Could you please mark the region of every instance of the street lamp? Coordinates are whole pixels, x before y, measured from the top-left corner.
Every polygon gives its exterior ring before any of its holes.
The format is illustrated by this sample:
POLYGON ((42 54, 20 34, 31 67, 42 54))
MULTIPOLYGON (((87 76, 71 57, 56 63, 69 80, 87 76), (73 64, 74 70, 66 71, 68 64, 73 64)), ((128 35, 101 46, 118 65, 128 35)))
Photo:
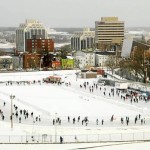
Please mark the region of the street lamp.
POLYGON ((44 59, 43 55, 40 60, 40 72, 41 70, 41 65, 43 61, 43 57, 44 59))
POLYGON ((57 143, 57 125, 56 121, 57 117, 57 113, 55 113, 55 143, 57 143))
POLYGON ((13 129, 13 100, 15 97, 16 96, 11 94, 10 96, 11 102, 11 129, 13 129))
POLYGON ((77 52, 75 50, 75 61, 76 73, 76 82, 77 80, 77 53, 76 55, 77 52))
POLYGON ((20 52, 19 55, 19 69, 21 69, 21 58, 23 54, 23 52, 20 52))
POLYGON ((55 63, 56 62, 52 61, 52 65, 53 77, 54 75, 55 63))

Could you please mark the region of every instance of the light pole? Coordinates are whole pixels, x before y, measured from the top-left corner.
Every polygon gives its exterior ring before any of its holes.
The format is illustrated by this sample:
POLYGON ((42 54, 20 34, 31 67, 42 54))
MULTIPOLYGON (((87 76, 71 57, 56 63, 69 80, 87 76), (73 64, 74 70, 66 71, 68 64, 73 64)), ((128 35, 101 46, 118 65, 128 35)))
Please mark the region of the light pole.
POLYGON ((55 113, 55 143, 57 143, 57 125, 56 121, 57 117, 57 113, 55 113))
POLYGON ((11 102, 11 129, 13 129, 13 100, 15 97, 16 96, 11 94, 10 96, 11 102))
POLYGON ((23 54, 23 52, 20 52, 19 55, 19 69, 21 69, 21 58, 23 54))
POLYGON ((76 73, 76 82, 77 80, 77 59, 76 54, 77 52, 75 50, 75 61, 76 73))
POLYGON ((52 65, 53 77, 54 75, 55 63, 56 62, 52 61, 52 65))
POLYGON ((43 61, 43 55, 40 60, 40 72, 41 70, 41 65, 43 61))

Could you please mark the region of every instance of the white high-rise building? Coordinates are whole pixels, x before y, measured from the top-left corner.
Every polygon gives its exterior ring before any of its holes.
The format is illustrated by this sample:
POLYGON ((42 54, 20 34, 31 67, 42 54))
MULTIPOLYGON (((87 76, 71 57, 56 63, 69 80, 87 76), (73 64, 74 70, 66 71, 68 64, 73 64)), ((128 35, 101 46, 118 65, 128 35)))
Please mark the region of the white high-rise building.
POLYGON ((86 49, 93 48, 95 41, 95 31, 90 31, 90 30, 89 28, 85 28, 83 31, 79 31, 75 32, 71 38, 71 46, 72 50, 77 50, 75 51, 80 50, 86 49))
POLYGON ((48 39, 47 29, 45 28, 43 24, 36 20, 28 19, 30 20, 26 20, 26 22, 19 25, 18 29, 16 29, 16 50, 20 51, 25 52, 26 48, 26 39, 48 39))

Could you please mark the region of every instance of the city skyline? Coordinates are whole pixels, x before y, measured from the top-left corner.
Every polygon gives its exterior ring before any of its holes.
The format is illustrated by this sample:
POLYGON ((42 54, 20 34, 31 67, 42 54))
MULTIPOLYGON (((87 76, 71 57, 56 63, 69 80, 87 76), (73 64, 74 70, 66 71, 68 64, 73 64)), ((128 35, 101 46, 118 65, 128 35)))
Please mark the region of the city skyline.
POLYGON ((36 19, 38 20, 48 27, 95 27, 95 21, 99 21, 103 17, 107 17, 116 16, 121 20, 125 22, 125 27, 150 27, 150 21, 147 17, 150 11, 149 7, 150 1, 146 0, 139 1, 135 0, 85 0, 73 0, 75 1, 67 0, 41 0, 43 1, 29 0, 23 1, 17 0, 9 1, 11 0, 6 0, 1 2, 0 9, 1 10, 0 17, 1 22, 0 23, 0 27, 18 27, 20 23, 24 23, 25 19, 36 19))

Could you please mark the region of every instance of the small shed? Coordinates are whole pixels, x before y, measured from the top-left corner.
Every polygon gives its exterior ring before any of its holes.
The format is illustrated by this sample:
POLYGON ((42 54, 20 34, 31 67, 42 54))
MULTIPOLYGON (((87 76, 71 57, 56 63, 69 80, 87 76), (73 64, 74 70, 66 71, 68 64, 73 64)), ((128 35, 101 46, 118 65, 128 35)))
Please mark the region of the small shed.
POLYGON ((81 78, 97 78, 97 72, 88 71, 86 72, 81 72, 81 78))
POLYGON ((129 88, 129 83, 125 82, 115 82, 115 86, 117 90, 120 90, 124 92, 127 92, 128 86, 129 88))

